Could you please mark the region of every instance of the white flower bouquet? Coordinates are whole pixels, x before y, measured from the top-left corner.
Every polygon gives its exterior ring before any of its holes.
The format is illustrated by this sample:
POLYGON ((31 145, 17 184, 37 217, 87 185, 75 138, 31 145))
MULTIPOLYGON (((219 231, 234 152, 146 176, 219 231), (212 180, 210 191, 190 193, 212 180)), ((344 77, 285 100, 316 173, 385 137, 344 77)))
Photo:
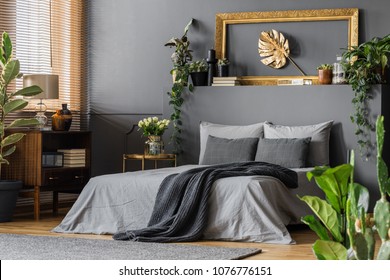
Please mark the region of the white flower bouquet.
POLYGON ((143 135, 148 136, 153 136, 153 135, 157 136, 161 136, 169 126, 170 122, 168 119, 165 119, 159 120, 158 117, 150 117, 146 118, 143 118, 145 119, 139 121, 138 124, 139 130, 142 129, 143 133, 143 135))

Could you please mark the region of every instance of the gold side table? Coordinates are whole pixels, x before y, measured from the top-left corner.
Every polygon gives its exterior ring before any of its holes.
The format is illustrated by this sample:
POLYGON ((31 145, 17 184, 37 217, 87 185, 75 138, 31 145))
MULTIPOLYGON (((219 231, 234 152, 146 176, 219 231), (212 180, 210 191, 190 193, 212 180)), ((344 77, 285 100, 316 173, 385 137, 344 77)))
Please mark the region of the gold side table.
POLYGON ((150 160, 154 161, 154 168, 157 169, 158 167, 158 161, 170 161, 174 162, 174 166, 177 167, 176 154, 166 154, 154 155, 134 154, 123 154, 123 172, 125 172, 126 168, 126 161, 129 160, 140 160, 142 165, 142 170, 145 170, 145 162, 146 160, 150 160))

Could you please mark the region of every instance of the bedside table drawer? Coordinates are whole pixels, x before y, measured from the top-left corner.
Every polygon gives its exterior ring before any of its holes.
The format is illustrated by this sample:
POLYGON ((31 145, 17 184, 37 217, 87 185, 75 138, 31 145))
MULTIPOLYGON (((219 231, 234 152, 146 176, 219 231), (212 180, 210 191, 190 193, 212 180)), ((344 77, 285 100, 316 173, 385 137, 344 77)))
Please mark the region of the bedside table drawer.
POLYGON ((78 185, 83 185, 87 183, 89 179, 89 170, 86 168, 63 168, 59 169, 53 169, 43 170, 43 185, 50 186, 57 186, 78 185))

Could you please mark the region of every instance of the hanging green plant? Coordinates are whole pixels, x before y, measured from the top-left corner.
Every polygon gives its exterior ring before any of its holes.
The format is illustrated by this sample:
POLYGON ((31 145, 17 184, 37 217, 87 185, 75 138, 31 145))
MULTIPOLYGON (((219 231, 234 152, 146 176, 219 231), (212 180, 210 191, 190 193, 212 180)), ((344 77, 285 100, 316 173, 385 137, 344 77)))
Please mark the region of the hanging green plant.
POLYGON ((357 136, 357 141, 360 153, 363 158, 369 159, 375 149, 375 145, 373 144, 371 135, 375 130, 375 124, 367 105, 372 96, 370 91, 373 84, 377 84, 385 82, 384 78, 385 70, 388 65, 388 56, 390 52, 390 34, 381 39, 376 37, 369 41, 363 43, 358 46, 354 46, 343 53, 343 59, 342 63, 346 76, 347 81, 352 87, 355 94, 352 103, 355 110, 350 117, 352 122, 356 125, 355 135, 357 136))
POLYGON ((171 38, 164 46, 174 47, 175 50, 171 57, 173 64, 173 68, 170 72, 173 78, 173 84, 170 92, 167 93, 170 98, 169 104, 173 107, 173 112, 170 117, 173 124, 173 132, 171 138, 171 140, 174 146, 174 153, 178 155, 181 151, 181 128, 182 124, 181 117, 181 107, 184 101, 182 95, 187 88, 191 91, 193 91, 193 85, 188 83, 189 71, 189 62, 192 61, 192 50, 189 49, 190 43, 187 36, 189 28, 193 21, 193 19, 191 19, 184 29, 184 35, 180 38, 171 38))

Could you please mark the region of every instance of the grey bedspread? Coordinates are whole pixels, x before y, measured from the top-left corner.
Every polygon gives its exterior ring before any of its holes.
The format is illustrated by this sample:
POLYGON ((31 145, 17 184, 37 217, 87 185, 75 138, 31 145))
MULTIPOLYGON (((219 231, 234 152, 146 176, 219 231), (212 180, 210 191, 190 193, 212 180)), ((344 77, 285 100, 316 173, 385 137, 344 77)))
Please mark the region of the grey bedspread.
MULTIPOLYGON (((297 169, 299 187, 295 189, 288 188, 278 179, 267 176, 251 176, 223 178, 215 181, 211 188, 208 203, 208 223, 203 235, 203 239, 214 240, 260 242, 282 244, 290 244, 294 243, 285 225, 299 223, 301 216, 311 213, 310 209, 295 196, 304 194, 317 195, 322 192, 312 183, 307 182, 306 173, 309 169, 297 169)), ((153 207, 160 184, 167 176, 195 168, 200 165, 186 165, 178 167, 155 169, 97 176, 90 180, 71 209, 59 225, 53 229, 54 232, 69 233, 113 234, 119 231, 145 228, 151 216, 153 207)))
POLYGON ((199 240, 202 236, 203 232, 207 225, 207 218, 208 208, 207 204, 211 187, 214 182, 219 179, 231 177, 251 176, 258 175, 272 176, 280 180, 287 186, 291 188, 297 188, 297 176, 296 172, 278 165, 262 162, 240 162, 234 163, 208 166, 191 169, 178 174, 173 174, 166 177, 160 185, 153 211, 147 228, 137 230, 131 230, 116 233, 113 238, 117 240, 129 240, 147 242, 182 242, 199 240))

